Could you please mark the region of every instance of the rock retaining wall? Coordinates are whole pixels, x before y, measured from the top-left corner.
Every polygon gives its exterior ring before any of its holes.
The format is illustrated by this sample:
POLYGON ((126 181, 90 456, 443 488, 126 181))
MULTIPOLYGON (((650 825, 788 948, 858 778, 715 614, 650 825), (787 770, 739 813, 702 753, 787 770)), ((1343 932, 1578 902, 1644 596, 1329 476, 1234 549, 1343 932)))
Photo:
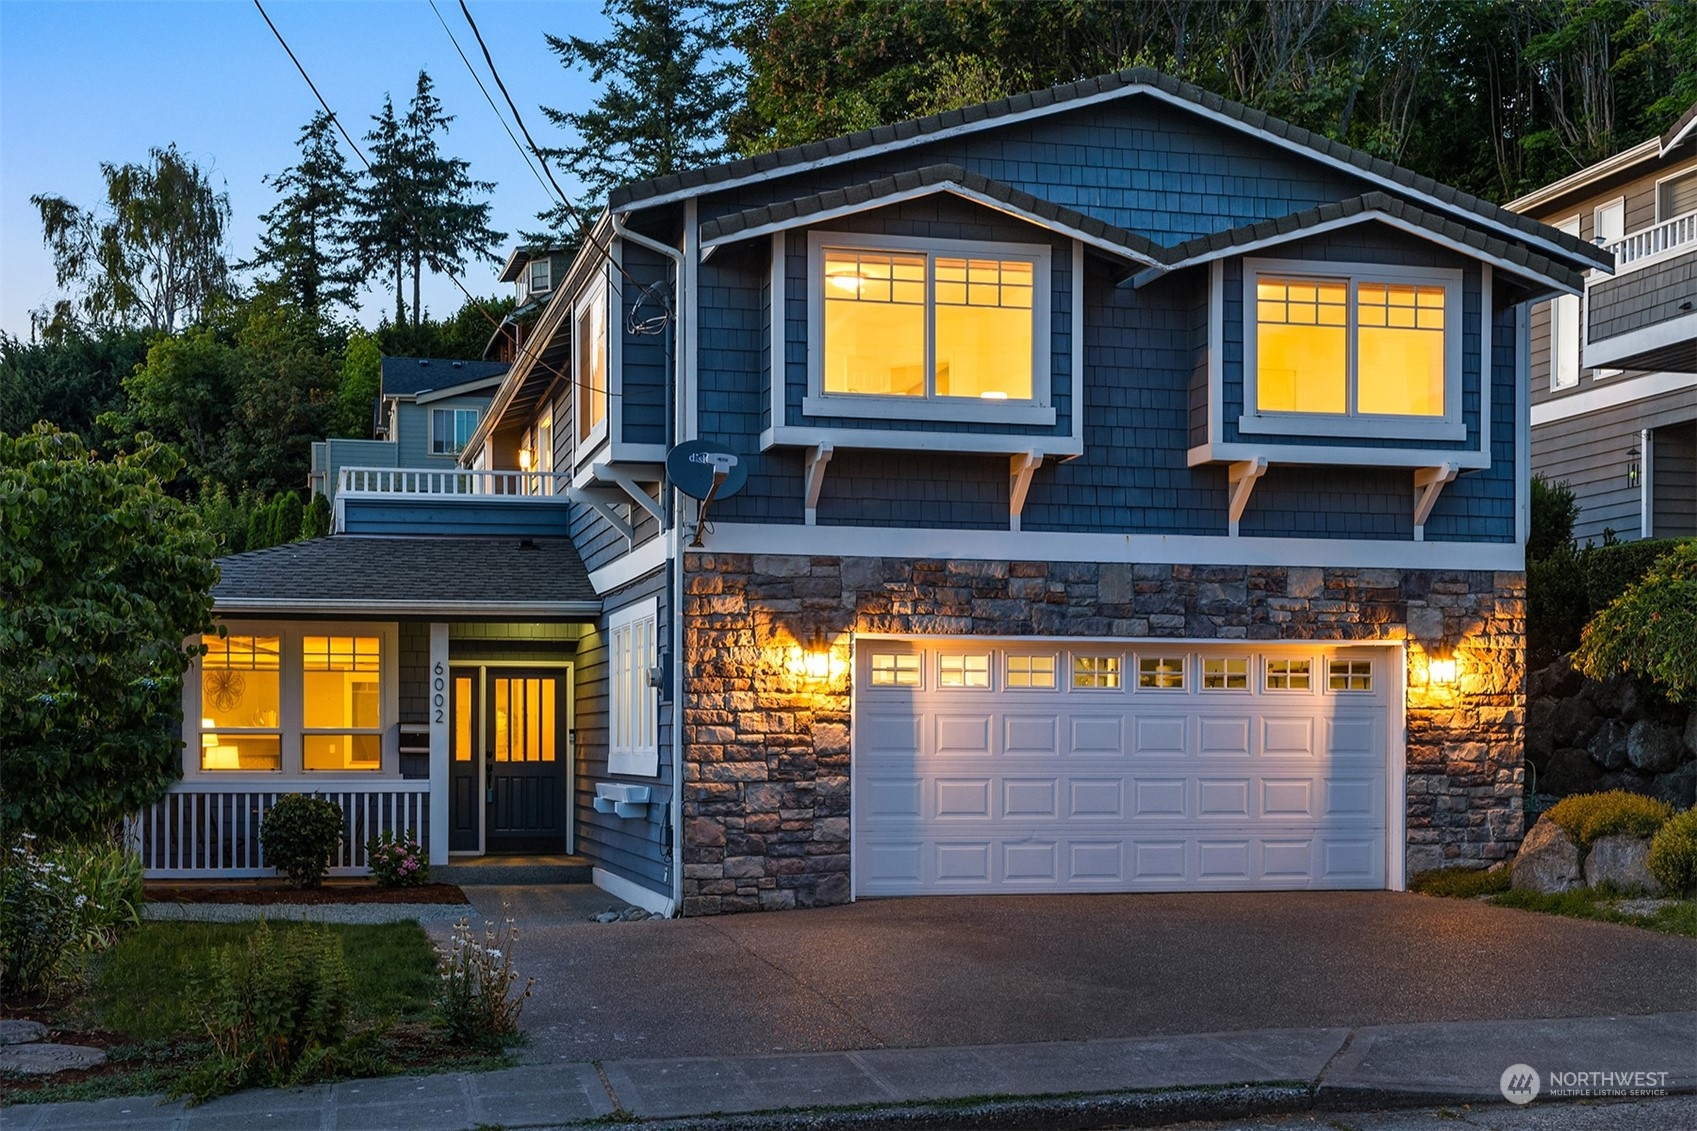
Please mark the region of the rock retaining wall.
POLYGON ((1520 841, 1524 574, 1283 567, 1141 565, 749 555, 700 553, 685 556, 684 628, 688 660, 683 721, 684 915, 836 904, 849 899, 850 642, 857 633, 1108 638, 1172 637, 1247 641, 1411 639, 1412 684, 1425 682, 1423 642, 1460 642, 1464 669, 1456 687, 1410 691, 1407 715, 1408 869, 1412 872, 1446 864, 1487 864, 1508 856, 1520 841), (835 673, 822 685, 808 684, 790 667, 799 645, 818 637, 833 644, 835 673))
POLYGON ((1600 682, 1586 679, 1563 656, 1547 668, 1529 674, 1527 683, 1526 756, 1534 767, 1536 793, 1551 798, 1618 788, 1657 797, 1681 808, 1690 808, 1697 799, 1697 713, 1675 705, 1623 676, 1600 682))

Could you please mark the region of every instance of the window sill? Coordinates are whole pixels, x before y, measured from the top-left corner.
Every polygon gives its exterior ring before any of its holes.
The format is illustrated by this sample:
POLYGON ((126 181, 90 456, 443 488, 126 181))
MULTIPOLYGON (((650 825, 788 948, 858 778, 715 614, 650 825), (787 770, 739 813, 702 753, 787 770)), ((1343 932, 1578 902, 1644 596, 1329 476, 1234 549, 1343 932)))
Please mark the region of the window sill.
POLYGON ((805 416, 862 419, 885 421, 893 419, 931 421, 967 424, 987 423, 1053 427, 1057 418, 1055 408, 1031 403, 1013 403, 960 398, 947 401, 901 397, 824 395, 808 395, 802 401, 802 411, 805 416))
POLYGON ((1398 417, 1356 417, 1310 414, 1267 414, 1245 413, 1237 421, 1238 432, 1248 435, 1264 435, 1316 437, 1365 438, 1402 441, 1461 441, 1468 438, 1465 421, 1432 418, 1398 417))

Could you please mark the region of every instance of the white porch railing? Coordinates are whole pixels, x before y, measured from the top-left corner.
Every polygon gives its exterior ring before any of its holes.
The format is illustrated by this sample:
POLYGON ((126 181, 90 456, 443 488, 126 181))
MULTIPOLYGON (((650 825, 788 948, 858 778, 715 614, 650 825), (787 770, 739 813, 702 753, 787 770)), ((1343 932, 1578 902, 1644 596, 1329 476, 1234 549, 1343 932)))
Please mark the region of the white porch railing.
MULTIPOLYGON (((1605 249, 1613 252, 1616 260, 1616 275, 1648 265, 1653 262, 1679 252, 1697 247, 1697 212, 1689 212, 1603 245, 1605 249)), ((1596 282, 1605 282, 1600 277, 1596 282)))
POLYGON ((317 794, 337 804, 343 812, 343 839, 332 861, 331 875, 363 875, 367 869, 366 841, 384 831, 403 834, 418 842, 428 856, 428 780, 382 781, 299 781, 274 785, 210 781, 185 781, 173 786, 170 794, 125 822, 127 842, 149 878, 265 877, 278 874, 265 860, 260 838, 262 819, 279 797, 292 793, 317 794))
POLYGON ((492 498, 519 499, 565 495, 570 477, 564 473, 535 471, 352 467, 342 467, 338 473, 337 498, 347 494, 365 496, 447 496, 459 498, 492 498))

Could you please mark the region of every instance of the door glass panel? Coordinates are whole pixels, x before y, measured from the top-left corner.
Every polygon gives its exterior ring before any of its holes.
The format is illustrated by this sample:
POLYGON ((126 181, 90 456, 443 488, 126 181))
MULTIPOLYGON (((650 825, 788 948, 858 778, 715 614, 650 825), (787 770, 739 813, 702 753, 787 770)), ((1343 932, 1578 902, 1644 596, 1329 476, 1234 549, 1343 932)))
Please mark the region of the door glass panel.
POLYGON ((458 762, 468 762, 472 760, 472 679, 468 676, 456 676, 454 709, 455 717, 454 760, 458 762))
POLYGON ((556 695, 556 679, 550 678, 542 681, 541 710, 541 761, 552 762, 556 760, 556 722, 555 717, 556 695))
POLYGON ((511 760, 509 739, 510 735, 510 680, 505 678, 495 679, 494 704, 494 724, 495 736, 494 743, 495 761, 504 763, 511 760))

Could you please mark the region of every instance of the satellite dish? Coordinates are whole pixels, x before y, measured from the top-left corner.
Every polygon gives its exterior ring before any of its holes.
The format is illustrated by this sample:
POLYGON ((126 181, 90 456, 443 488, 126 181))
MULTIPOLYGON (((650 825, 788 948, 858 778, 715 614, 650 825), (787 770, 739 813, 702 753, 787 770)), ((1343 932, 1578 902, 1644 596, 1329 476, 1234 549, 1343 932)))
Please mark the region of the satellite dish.
POLYGON ((682 442, 670 451, 666 459, 667 475, 673 485, 685 494, 699 500, 695 534, 690 546, 701 549, 709 510, 714 500, 732 495, 746 483, 748 472, 746 461, 720 447, 705 441, 682 442))
POLYGON ((747 462, 723 447, 706 441, 696 440, 682 443, 672 448, 666 458, 667 475, 673 485, 688 496, 701 500, 727 497, 736 493, 745 485, 748 473, 747 462))

